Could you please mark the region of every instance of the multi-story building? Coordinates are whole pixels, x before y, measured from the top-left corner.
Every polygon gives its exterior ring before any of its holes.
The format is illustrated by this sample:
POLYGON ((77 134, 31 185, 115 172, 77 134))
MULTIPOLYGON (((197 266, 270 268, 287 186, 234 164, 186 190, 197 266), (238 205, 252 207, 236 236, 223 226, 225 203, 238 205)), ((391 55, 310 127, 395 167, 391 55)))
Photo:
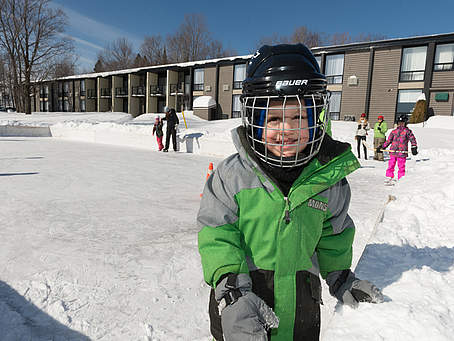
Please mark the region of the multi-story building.
POLYGON ((312 49, 318 61, 322 71, 326 75, 331 96, 329 111, 332 119, 357 119, 361 113, 366 113, 371 121, 376 121, 378 114, 383 115, 388 122, 394 122, 396 117, 401 114, 410 115, 417 100, 424 93, 429 115, 453 115, 454 75, 454 33, 360 43, 356 43, 338 46, 320 47, 312 49))
MULTIPOLYGON (((329 113, 332 120, 356 120, 361 113, 366 113, 373 122, 380 113, 390 123, 400 114, 410 114, 418 98, 424 93, 429 115, 453 115, 454 77, 454 33, 434 35, 312 48, 313 52, 328 80, 328 89, 331 93, 329 113)), ((211 96, 216 104, 212 114, 201 114, 206 120, 240 117, 240 96, 246 71, 246 65, 251 55, 233 57, 124 70, 73 76, 38 83, 34 96, 34 111, 120 111, 136 116, 141 114, 162 112, 165 105, 173 107, 178 111, 191 110, 194 100, 200 96, 211 96)))
POLYGON ((134 116, 146 113, 156 113, 163 112, 165 106, 173 107, 178 111, 191 110, 194 100, 200 96, 211 96, 216 103, 215 114, 208 119, 216 119, 236 117, 240 117, 239 99, 245 74, 246 64, 251 55, 156 66, 72 76, 36 83, 32 103, 32 111, 48 111, 71 112, 75 111, 102 112, 112 111, 129 113, 134 116))

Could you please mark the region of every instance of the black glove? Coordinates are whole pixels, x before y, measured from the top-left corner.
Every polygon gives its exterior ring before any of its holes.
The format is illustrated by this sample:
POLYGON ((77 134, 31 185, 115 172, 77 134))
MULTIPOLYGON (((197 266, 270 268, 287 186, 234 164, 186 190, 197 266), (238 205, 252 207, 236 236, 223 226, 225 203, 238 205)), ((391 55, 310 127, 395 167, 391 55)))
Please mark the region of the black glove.
POLYGON ((355 309, 359 304, 359 302, 378 303, 382 303, 384 299, 383 295, 379 289, 369 281, 356 278, 354 274, 349 270, 345 270, 341 271, 335 271, 328 274, 326 281, 329 287, 330 294, 335 297, 341 302, 355 309))
POLYGON ((382 153, 382 148, 383 150, 382 146, 378 146, 376 149, 377 154, 378 153, 382 153))
POLYGON ((377 129, 381 134, 382 132, 382 131, 380 127, 378 127, 377 129))
POLYGON ((267 341, 267 330, 271 328, 277 328, 279 324, 279 320, 271 308, 260 298, 251 291, 252 283, 250 276, 247 274, 229 274, 216 286, 215 293, 215 297, 219 304, 221 312, 221 323, 225 341, 267 341))
POLYGON ((362 125, 360 124, 358 124, 358 130, 362 128, 362 125))
POLYGON ((417 155, 418 154, 417 147, 418 146, 412 146, 411 149, 412 155, 417 155))

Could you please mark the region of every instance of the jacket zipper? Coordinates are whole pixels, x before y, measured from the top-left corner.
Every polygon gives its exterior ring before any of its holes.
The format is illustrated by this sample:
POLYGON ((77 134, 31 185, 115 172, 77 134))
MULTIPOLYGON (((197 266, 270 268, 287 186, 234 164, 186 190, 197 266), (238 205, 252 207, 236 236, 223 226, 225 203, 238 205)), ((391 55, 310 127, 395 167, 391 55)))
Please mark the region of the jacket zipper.
POLYGON ((288 224, 289 224, 291 220, 290 217, 289 209, 290 209, 289 207, 290 205, 288 197, 286 197, 288 196, 284 197, 285 205, 285 223, 288 224))

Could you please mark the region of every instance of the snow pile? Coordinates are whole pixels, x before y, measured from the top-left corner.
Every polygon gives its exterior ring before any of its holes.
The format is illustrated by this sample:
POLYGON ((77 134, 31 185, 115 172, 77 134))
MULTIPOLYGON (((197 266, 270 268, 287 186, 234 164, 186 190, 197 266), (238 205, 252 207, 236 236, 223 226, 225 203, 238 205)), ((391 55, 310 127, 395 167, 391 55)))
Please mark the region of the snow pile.
MULTIPOLYGON (((229 130, 242 123, 240 119, 207 122, 185 111, 187 129, 180 112, 179 138, 181 149, 192 138, 192 153, 155 153, 155 138, 151 133, 156 114, 145 114, 134 119, 122 113, 47 113, 28 116, 10 113, 1 116, 0 125, 14 124, 19 127, 50 127, 53 138, 1 137, 0 185, 4 194, 0 214, 0 328, 2 341, 31 340, 137 340, 156 341, 179 340, 210 340, 207 306, 209 289, 203 281, 197 246, 197 228, 195 220, 209 162, 218 163, 233 151, 229 130), (61 138, 54 137, 59 130, 61 138)), ((394 187, 382 186, 387 163, 361 159, 362 168, 349 176, 352 193, 350 213, 356 225, 353 266, 359 277, 370 280, 383 289, 387 302, 378 305, 362 304, 356 310, 337 306, 324 287, 322 314, 322 340, 451 340, 454 333, 454 234, 451 221, 454 211, 454 117, 443 118, 443 128, 433 127, 438 118, 434 117, 424 126, 411 126, 418 142, 420 154, 407 160, 407 175, 394 187), (390 194, 396 198, 386 206, 382 222, 376 217, 390 194)), ((333 122, 333 137, 354 144, 356 122, 333 122)), ((372 132, 367 138, 367 144, 373 145, 372 132)))

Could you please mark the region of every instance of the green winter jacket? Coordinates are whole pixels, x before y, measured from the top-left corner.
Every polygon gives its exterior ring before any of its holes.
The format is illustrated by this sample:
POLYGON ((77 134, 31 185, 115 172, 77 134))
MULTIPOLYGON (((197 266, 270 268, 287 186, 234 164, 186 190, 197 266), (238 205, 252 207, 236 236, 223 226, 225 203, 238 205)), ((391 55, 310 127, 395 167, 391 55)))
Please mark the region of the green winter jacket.
POLYGON ((231 133, 238 152, 224 160, 216 169, 206 183, 197 219, 200 227, 198 241, 205 281, 213 288, 222 275, 228 273, 245 273, 259 269, 274 271, 274 310, 280 320, 279 328, 272 331, 272 340, 292 341, 295 318, 295 304, 296 298, 295 275, 297 271, 306 270, 315 274, 321 274, 324 279, 330 271, 349 269, 351 265, 354 233, 354 223, 347 213, 350 199, 350 190, 345 177, 360 166, 356 158, 352 153, 350 145, 333 140, 326 134, 319 153, 304 169, 289 191, 288 197, 284 197, 281 190, 261 169, 251 150, 246 151, 247 145, 244 127, 239 127, 231 133))
POLYGON ((383 120, 380 124, 380 122, 375 123, 374 128, 374 137, 377 138, 382 138, 386 139, 386 135, 385 135, 388 129, 386 121, 383 120))

